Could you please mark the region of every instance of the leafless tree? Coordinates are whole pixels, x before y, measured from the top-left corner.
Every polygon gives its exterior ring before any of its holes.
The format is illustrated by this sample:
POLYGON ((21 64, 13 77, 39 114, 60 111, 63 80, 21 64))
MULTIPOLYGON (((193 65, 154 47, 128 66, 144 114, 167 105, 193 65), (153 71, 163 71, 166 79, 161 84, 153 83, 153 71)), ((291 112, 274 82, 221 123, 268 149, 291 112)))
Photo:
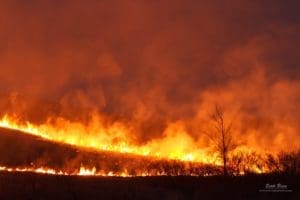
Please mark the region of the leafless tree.
POLYGON ((222 160, 223 168, 223 172, 224 176, 228 176, 228 171, 227 167, 228 163, 228 156, 229 152, 235 149, 236 145, 233 141, 232 136, 232 129, 231 131, 232 126, 232 122, 228 123, 225 122, 223 109, 218 105, 215 105, 215 110, 211 117, 211 118, 213 122, 213 130, 207 134, 213 143, 217 152, 222 160))

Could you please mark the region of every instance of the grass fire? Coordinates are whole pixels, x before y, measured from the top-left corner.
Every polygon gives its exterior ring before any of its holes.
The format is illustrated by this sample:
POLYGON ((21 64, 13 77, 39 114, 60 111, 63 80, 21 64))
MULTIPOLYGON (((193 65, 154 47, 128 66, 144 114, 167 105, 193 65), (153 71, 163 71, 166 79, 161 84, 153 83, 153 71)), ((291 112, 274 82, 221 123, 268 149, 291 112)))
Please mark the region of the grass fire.
POLYGON ((77 0, 43 1, 5 0, 0 3, 0 199, 124 199, 264 199, 283 198, 299 199, 300 153, 300 39, 300 3, 292 0, 213 1, 205 0, 162 0, 158 1, 142 0, 95 0, 83 1, 77 0))
MULTIPOLYGON (((0 171, 32 172, 61 175, 78 175, 101 176, 177 176, 181 175, 190 176, 208 176, 225 174, 240 175, 255 173, 259 174, 264 173, 287 173, 298 174, 299 170, 300 152, 295 151, 291 152, 281 152, 278 154, 263 153, 258 153, 244 146, 236 146, 231 151, 225 152, 222 149, 229 147, 220 145, 223 141, 217 141, 219 150, 214 148, 202 154, 197 154, 197 149, 190 149, 194 151, 180 152, 178 150, 175 158, 171 148, 167 154, 152 153, 151 145, 138 146, 132 145, 126 145, 128 141, 122 141, 118 144, 96 142, 89 138, 80 140, 68 137, 67 132, 61 133, 61 131, 48 125, 36 126, 28 122, 25 124, 19 124, 5 116, 0 123, 1 127, 5 127, 1 132, 1 166, 0 171), (57 137, 56 133, 60 133, 62 137, 57 137), (53 131, 48 133, 47 129, 53 131)), ((219 109, 217 113, 221 118, 219 109)), ((82 136, 88 133, 82 132, 82 136)), ((222 124, 221 128, 226 129, 222 124)), ((220 137, 226 137, 221 134, 220 137)))

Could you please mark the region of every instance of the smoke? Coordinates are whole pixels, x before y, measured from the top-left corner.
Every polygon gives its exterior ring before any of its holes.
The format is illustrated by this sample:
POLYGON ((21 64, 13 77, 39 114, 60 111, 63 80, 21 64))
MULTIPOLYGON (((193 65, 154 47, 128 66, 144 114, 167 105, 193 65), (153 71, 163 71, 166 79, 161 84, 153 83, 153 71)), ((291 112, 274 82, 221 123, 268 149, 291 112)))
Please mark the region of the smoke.
POLYGON ((233 121, 236 136, 256 148, 298 148, 299 129, 300 74, 298 50, 300 46, 298 38, 300 17, 296 9, 299 3, 291 1, 283 3, 279 1, 251 1, 247 2, 233 1, 157 1, 91 1, 83 3, 79 1, 27 1, 16 0, 1 2, 0 11, 0 42, 0 113, 17 116, 22 120, 38 124, 42 124, 48 120, 60 117, 72 121, 88 124, 95 115, 100 115, 103 123, 112 124, 119 121, 130 129, 136 142, 145 143, 164 137, 171 124, 181 123, 194 143, 208 143, 203 138, 200 130, 208 128, 209 116, 216 102, 224 107, 229 121, 233 121))

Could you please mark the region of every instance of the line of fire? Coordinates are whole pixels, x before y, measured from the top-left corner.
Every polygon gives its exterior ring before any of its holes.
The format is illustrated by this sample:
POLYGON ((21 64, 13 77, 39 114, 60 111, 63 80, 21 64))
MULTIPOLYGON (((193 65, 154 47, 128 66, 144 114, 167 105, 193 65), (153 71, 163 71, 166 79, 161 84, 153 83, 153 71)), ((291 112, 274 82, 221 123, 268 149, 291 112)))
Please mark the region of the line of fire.
POLYGON ((46 124, 36 125, 29 122, 22 122, 15 118, 5 115, 0 121, 1 130, 0 171, 17 172, 27 172, 71 176, 119 176, 123 177, 144 176, 198 176, 231 175, 238 176, 250 174, 299 174, 300 170, 299 165, 300 151, 280 151, 273 153, 266 151, 257 151, 249 146, 235 140, 232 128, 233 121, 227 122, 224 116, 224 110, 217 104, 211 116, 211 131, 202 130, 203 135, 210 141, 209 146, 204 148, 196 145, 186 132, 180 123, 172 124, 169 130, 169 136, 141 145, 135 144, 127 138, 128 130, 120 124, 105 127, 97 122, 98 118, 94 119, 93 123, 86 126, 61 119, 55 124, 46 124), (114 138, 118 135, 119 139, 114 138))

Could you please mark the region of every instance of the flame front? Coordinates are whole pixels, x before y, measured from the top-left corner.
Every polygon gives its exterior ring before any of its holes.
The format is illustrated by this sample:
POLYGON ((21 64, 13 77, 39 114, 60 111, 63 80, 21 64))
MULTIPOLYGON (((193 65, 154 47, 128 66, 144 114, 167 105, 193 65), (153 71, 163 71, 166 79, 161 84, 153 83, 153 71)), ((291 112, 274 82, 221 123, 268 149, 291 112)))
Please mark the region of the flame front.
MULTIPOLYGON (((218 169, 222 166, 222 162, 217 153, 209 148, 200 148, 194 140, 189 135, 186 131, 182 123, 171 123, 164 133, 164 138, 154 139, 145 144, 141 145, 135 144, 133 139, 129 137, 130 128, 126 127, 120 123, 116 123, 106 127, 101 124, 101 119, 95 116, 92 122, 87 125, 70 121, 60 118, 53 123, 48 122, 41 125, 35 125, 29 122, 21 123, 15 118, 5 115, 0 121, 0 126, 21 131, 25 134, 35 135, 44 138, 48 140, 66 144, 76 145, 78 147, 92 148, 101 151, 108 151, 120 153, 128 153, 154 159, 176 160, 185 163, 206 164, 214 166, 215 172, 200 172, 204 175, 212 175, 219 174, 218 169)), ((126 168, 119 170, 106 170, 99 169, 95 166, 81 166, 75 171, 73 166, 70 170, 54 169, 50 167, 35 165, 28 167, 15 167, 1 166, 0 171, 19 172, 29 172, 58 175, 98 176, 120 176, 124 177, 137 176, 185 175, 200 175, 193 169, 199 169, 198 166, 194 168, 187 165, 182 165, 180 171, 172 170, 166 171, 158 169, 148 170, 144 168, 135 170, 134 173, 126 171, 126 168)), ((253 150, 249 146, 241 145, 229 154, 229 157, 232 161, 231 165, 235 168, 236 172, 232 172, 237 175, 242 175, 248 172, 261 173, 271 172, 272 170, 265 163, 266 159, 263 152, 256 151, 261 154, 253 154, 253 150), (244 159, 249 163, 242 163, 244 159)))
MULTIPOLYGON (((87 168, 83 166, 80 167, 79 171, 72 172, 70 173, 56 170, 45 167, 34 168, 32 167, 18 167, 14 168, 12 167, 0 166, 0 171, 15 172, 28 172, 42 174, 56 175, 75 176, 112 176, 123 177, 127 177, 131 176, 129 174, 125 172, 119 173, 115 173, 115 174, 111 172, 103 173, 105 172, 96 172, 96 168, 94 167, 91 169, 87 168)), ((138 176, 144 176, 144 174, 138 174, 140 175, 135 175, 138 176)))
MULTIPOLYGON (((64 172, 60 170, 51 169, 47 167, 41 167, 37 168, 29 167, 12 167, 0 166, 0 171, 7 172, 25 172, 41 174, 55 175, 70 176, 93 176, 114 177, 136 177, 157 176, 166 176, 167 174, 163 172, 159 173, 153 173, 141 172, 133 175, 128 173, 125 169, 124 171, 117 173, 115 173, 111 171, 106 172, 102 171, 97 171, 96 167, 89 168, 82 166, 77 170, 73 172, 64 172)), ((189 174, 189 176, 198 176, 198 174, 189 174)), ((175 175, 169 174, 167 175, 169 176, 173 176, 175 175)))
POLYGON ((94 117, 92 122, 86 126, 79 123, 71 122, 64 119, 57 119, 54 124, 47 123, 40 125, 35 125, 29 122, 23 123, 18 123, 18 121, 12 117, 5 115, 0 121, 0 126, 3 127, 18 130, 28 134, 32 134, 50 140, 63 143, 100 150, 110 151, 122 153, 128 153, 145 156, 149 156, 167 159, 172 159, 186 161, 219 164, 215 156, 207 154, 207 149, 201 149, 196 146, 191 137, 187 134, 182 125, 183 124, 177 123, 171 124, 165 133, 165 137, 153 140, 144 145, 135 145, 133 140, 129 136, 129 129, 118 123, 116 123, 109 127, 105 127, 98 121, 102 121, 98 117, 94 117))

